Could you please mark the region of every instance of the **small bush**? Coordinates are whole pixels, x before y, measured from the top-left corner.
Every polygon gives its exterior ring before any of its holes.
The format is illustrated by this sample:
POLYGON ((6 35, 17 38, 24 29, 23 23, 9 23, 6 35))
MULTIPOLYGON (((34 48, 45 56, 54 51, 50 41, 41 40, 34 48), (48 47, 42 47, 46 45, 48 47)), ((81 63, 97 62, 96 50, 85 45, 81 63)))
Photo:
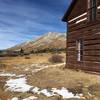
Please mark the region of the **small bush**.
POLYGON ((0 61, 0 69, 2 69, 6 68, 6 64, 2 64, 0 61))
POLYGON ((63 61, 63 56, 59 55, 55 54, 57 55, 53 55, 49 58, 49 62, 54 63, 62 63, 63 61))
POLYGON ((30 59, 30 57, 28 56, 26 56, 25 59, 30 59))

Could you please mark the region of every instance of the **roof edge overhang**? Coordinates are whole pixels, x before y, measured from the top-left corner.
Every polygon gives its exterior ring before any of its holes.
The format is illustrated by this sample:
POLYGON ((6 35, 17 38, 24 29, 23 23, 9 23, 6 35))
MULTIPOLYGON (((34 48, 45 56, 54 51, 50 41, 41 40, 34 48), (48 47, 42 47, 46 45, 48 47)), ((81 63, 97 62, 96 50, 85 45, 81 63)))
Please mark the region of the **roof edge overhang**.
POLYGON ((74 7, 74 6, 78 0, 72 0, 72 1, 68 9, 65 13, 62 19, 62 21, 67 22, 68 20, 68 18, 71 12, 74 7))

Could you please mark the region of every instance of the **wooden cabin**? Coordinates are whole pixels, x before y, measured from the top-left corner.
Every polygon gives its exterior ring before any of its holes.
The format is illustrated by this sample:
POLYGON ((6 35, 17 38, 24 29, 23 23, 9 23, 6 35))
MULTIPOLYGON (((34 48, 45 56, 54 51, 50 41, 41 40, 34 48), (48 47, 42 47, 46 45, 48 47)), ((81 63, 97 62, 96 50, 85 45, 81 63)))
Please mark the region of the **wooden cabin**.
POLYGON ((67 38, 67 63, 66 67, 76 69, 81 69, 91 71, 95 71, 100 72, 100 0, 72 0, 71 4, 69 8, 65 14, 62 20, 67 23, 67 31, 68 29, 67 38))

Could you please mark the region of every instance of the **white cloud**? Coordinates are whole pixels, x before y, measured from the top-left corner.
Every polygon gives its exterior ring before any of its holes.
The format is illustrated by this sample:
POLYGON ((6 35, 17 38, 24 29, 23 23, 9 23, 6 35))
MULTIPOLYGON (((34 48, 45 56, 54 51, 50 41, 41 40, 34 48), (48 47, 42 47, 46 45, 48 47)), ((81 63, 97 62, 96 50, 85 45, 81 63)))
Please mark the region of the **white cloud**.
POLYGON ((25 41, 29 39, 36 38, 40 35, 45 32, 54 31, 60 32, 65 31, 64 28, 65 30, 64 24, 61 23, 61 19, 59 19, 59 16, 62 16, 64 12, 61 11, 63 10, 60 10, 64 7, 62 6, 66 6, 67 2, 65 5, 65 0, 59 0, 59 1, 56 5, 56 2, 54 1, 51 2, 51 0, 45 0, 42 2, 41 0, 37 1, 27 0, 0 0, 0 44, 0 48, 5 48, 21 42, 25 41), (5 43, 5 46, 1 45, 1 44, 1 43, 5 43), (44 4, 47 3, 49 4, 44 4))

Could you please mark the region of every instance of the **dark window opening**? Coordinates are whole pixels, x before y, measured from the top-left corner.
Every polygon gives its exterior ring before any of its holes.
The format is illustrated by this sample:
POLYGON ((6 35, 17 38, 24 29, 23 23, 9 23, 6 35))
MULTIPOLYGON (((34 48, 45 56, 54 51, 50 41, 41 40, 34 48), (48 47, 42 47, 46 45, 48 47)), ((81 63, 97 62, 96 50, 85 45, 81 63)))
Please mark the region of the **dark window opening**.
POLYGON ((97 9, 96 4, 96 0, 89 0, 88 4, 89 2, 88 6, 89 12, 89 20, 92 21, 96 20, 96 13, 97 9))

